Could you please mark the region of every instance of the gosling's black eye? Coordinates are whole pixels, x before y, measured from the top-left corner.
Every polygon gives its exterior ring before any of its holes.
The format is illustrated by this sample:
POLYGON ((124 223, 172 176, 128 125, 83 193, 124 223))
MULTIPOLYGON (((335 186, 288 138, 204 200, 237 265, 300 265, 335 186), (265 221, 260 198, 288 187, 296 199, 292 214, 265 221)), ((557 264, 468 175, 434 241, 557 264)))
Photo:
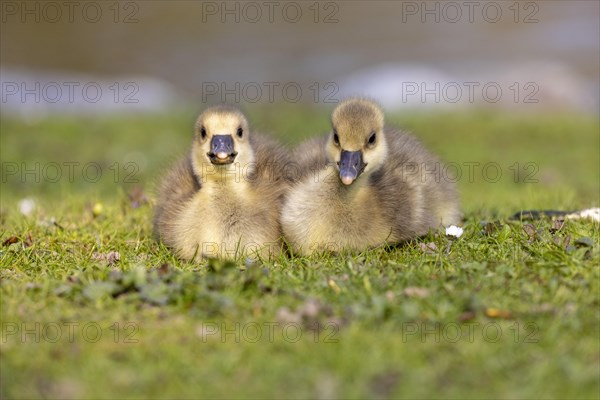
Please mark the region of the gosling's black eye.
POLYGON ((237 132, 236 132, 238 137, 241 138, 243 135, 243 130, 240 126, 237 130, 237 132))
POLYGON ((207 133, 205 128, 203 127, 201 127, 200 130, 200 132, 202 139, 206 138, 207 133))
POLYGON ((339 139, 339 137, 336 130, 334 130, 333 133, 333 140, 336 145, 339 145, 340 144, 339 139))
POLYGON ((368 141, 369 146, 370 145, 373 145, 375 143, 376 139, 376 134, 374 131, 369 138, 368 141))

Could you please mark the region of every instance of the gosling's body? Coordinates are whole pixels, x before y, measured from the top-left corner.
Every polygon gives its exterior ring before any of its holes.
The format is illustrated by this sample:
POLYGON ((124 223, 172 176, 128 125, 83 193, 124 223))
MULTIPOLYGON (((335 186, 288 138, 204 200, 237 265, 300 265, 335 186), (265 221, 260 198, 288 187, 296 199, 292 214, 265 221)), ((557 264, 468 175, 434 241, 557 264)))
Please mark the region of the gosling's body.
POLYGON ((275 255, 281 250, 281 231, 279 216, 284 193, 290 182, 282 175, 283 168, 289 160, 288 152, 273 140, 248 132, 247 122, 240 112, 228 107, 220 106, 206 110, 199 118, 191 154, 173 167, 165 176, 159 191, 154 227, 156 235, 180 257, 187 260, 198 259, 205 257, 233 258, 242 257, 267 257, 275 255), (211 142, 214 149, 216 135, 236 137, 230 152, 236 159, 229 163, 230 156, 224 156, 224 162, 215 157, 209 158, 211 142), (243 133, 241 138, 236 135, 238 128, 243 133), (200 132, 203 128, 206 132, 204 140, 200 132))
POLYGON ((282 210, 282 225, 285 236, 294 251, 303 254, 325 251, 362 250, 388 243, 397 243, 421 236, 440 226, 458 223, 460 216, 457 193, 454 186, 442 173, 442 164, 413 137, 406 133, 383 127, 383 116, 379 108, 370 101, 359 99, 352 99, 341 104, 334 112, 333 125, 333 134, 308 142, 297 149, 295 159, 299 161, 303 171, 303 176, 289 192, 282 210), (359 151, 363 166, 346 177, 341 153, 358 155, 359 151), (368 144, 372 134, 377 139, 368 144), (334 133, 340 143, 334 142, 334 133))

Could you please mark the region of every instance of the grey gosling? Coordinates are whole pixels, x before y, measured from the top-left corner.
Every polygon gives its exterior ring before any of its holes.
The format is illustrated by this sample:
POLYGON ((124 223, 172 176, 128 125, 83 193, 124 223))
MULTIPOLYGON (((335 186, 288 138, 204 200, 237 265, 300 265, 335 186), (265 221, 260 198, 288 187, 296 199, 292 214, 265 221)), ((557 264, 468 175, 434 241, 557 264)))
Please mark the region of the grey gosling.
POLYGON ((443 166, 437 158, 426 150, 420 142, 410 135, 384 126, 384 115, 380 107, 370 100, 354 98, 338 104, 332 115, 332 132, 325 137, 310 140, 296 149, 294 158, 300 165, 301 177, 288 192, 282 210, 281 222, 286 240, 294 252, 304 255, 325 251, 362 250, 386 244, 395 244, 424 235, 431 229, 458 223, 461 218, 457 191, 454 184, 442 175, 443 166))
POLYGON ((164 177, 159 189, 154 222, 154 234, 181 258, 188 260, 199 260, 206 257, 224 258, 259 257, 267 258, 280 253, 282 235, 279 220, 280 210, 285 192, 291 181, 282 174, 289 160, 287 150, 272 140, 250 132, 247 118, 237 109, 223 105, 208 108, 197 118, 191 151, 189 155, 174 165, 164 177))

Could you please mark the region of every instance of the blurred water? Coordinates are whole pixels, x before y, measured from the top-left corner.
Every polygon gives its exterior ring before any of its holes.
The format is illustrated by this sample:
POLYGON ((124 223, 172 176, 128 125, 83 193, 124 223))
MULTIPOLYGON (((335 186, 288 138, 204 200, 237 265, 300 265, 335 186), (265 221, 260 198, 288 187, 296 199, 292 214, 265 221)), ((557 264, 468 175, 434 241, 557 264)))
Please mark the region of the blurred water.
MULTIPOLYGON (((93 2, 103 15, 95 22, 78 7, 69 20, 64 9, 61 18, 52 19, 42 2, 28 2, 30 13, 23 14, 23 2, 13 2, 17 9, 2 7, 1 44, 1 77, 4 96, 9 82, 45 83, 63 78, 83 83, 94 81, 120 86, 132 81, 138 85, 139 109, 154 112, 174 104, 174 98, 196 103, 307 102, 322 104, 337 101, 349 94, 368 94, 391 108, 448 108, 480 106, 534 111, 559 109, 598 112, 600 79, 600 3, 595 1, 476 2, 471 16, 464 2, 353 1, 349 2, 277 2, 271 17, 264 2, 231 2, 146 1, 118 3, 93 2), (479 89, 493 82, 503 90, 500 100, 479 94, 472 102, 464 95, 458 102, 449 90, 464 86, 465 82, 476 82, 479 89), (406 82, 417 84, 418 89, 438 91, 423 98, 419 92, 408 95, 406 82), (286 6, 288 10, 300 10, 300 17, 294 20, 281 12, 286 6), (525 103, 527 95, 538 101, 525 103), (490 10, 500 10, 501 15, 496 17, 490 10), (463 13, 459 19, 452 11, 463 13)), ((14 96, 3 98, 3 111, 46 109, 52 111, 98 112, 136 109, 122 100, 82 104, 59 102, 52 105, 29 101, 24 104, 14 96)))
POLYGON ((177 90, 165 81, 145 76, 117 76, 101 78, 97 76, 80 73, 71 73, 22 69, 0 68, 0 84, 2 88, 2 112, 15 115, 27 119, 40 119, 52 114, 84 115, 89 114, 112 114, 158 112, 175 107, 182 102, 177 90))

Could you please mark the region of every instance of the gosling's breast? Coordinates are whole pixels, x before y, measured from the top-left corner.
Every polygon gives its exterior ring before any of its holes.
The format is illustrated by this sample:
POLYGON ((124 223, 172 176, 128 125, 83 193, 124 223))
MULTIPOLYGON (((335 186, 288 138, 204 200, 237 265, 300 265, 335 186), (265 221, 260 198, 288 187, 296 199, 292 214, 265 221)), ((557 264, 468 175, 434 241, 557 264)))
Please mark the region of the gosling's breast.
POLYGON ((290 192, 282 214, 282 219, 285 233, 296 247, 302 247, 304 252, 319 250, 330 250, 337 251, 347 248, 354 249, 377 245, 389 238, 392 229, 391 222, 386 220, 385 214, 374 200, 374 189, 367 185, 360 186, 353 188, 340 187, 339 182, 316 182, 309 179, 300 184, 290 192))

